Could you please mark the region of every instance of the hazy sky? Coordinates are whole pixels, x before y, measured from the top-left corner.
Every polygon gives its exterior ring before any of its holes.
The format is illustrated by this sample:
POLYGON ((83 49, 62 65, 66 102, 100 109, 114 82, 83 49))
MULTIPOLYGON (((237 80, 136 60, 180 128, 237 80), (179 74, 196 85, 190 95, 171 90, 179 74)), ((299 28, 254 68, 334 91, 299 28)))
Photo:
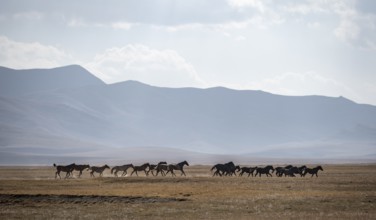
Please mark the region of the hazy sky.
POLYGON ((80 64, 108 83, 129 80, 138 80, 152 85, 172 87, 202 87, 223 86, 238 89, 262 90, 278 94, 293 95, 311 95, 344 96, 357 102, 376 105, 376 1, 372 0, 213 0, 193 0, 75 1, 46 1, 42 0, 12 1, 1 0, 0 5, 0 65, 12 68, 45 68, 73 64, 80 64))

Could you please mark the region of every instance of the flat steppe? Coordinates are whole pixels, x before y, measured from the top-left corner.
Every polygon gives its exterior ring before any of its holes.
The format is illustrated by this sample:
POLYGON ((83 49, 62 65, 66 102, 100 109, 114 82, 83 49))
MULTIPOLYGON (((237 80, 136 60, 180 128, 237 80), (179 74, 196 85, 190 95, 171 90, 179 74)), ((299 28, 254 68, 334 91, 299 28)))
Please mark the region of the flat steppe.
POLYGON ((318 178, 309 176, 303 177, 245 177, 212 177, 211 166, 192 166, 184 168, 188 176, 180 177, 177 170, 177 177, 145 176, 144 174, 115 178, 107 168, 103 177, 89 178, 89 171, 84 171, 82 178, 78 178, 76 170, 73 178, 65 179, 54 179, 55 171, 54 167, 0 167, 0 215, 2 219, 278 219, 376 219, 376 164, 355 164, 353 165, 323 165, 324 171, 319 171, 318 178))

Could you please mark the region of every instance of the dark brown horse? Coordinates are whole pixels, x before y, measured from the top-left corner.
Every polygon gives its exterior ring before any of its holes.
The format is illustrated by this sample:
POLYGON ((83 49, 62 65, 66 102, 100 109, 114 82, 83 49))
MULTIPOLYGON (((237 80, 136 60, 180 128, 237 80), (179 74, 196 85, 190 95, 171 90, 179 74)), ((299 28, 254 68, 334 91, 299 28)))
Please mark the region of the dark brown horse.
MULTIPOLYGON (((74 165, 74 169, 71 171, 73 172, 73 170, 80 171, 79 172, 78 178, 80 178, 82 174, 83 170, 87 169, 88 171, 90 168, 90 166, 88 165, 74 165)), ((73 175, 73 173, 71 174, 73 175)))
POLYGON ((113 174, 117 177, 118 177, 117 173, 120 171, 124 171, 123 172, 121 176, 125 176, 127 173, 127 169, 135 167, 132 165, 134 164, 125 164, 127 165, 117 166, 113 167, 111 170, 111 174, 115 173, 113 174))
POLYGON ((140 166, 134 166, 133 168, 133 172, 131 174, 132 177, 133 173, 137 173, 136 174, 138 177, 138 173, 136 172, 140 171, 144 171, 146 176, 149 174, 147 173, 146 169, 150 167, 150 164, 148 163, 146 163, 140 166))
POLYGON ((56 167, 55 179, 56 179, 58 175, 61 180, 60 172, 66 172, 66 174, 65 178, 68 178, 73 171, 75 164, 76 163, 73 163, 69 165, 65 166, 60 165, 56 165, 54 162, 53 166, 56 167))
POLYGON ((323 171, 323 168, 321 166, 317 166, 317 167, 310 169, 311 168, 306 168, 304 171, 303 177, 304 176, 308 173, 312 175, 311 176, 312 178, 315 174, 317 178, 318 176, 317 174, 319 170, 323 171))
POLYGON ((151 164, 148 171, 147 172, 147 176, 151 170, 152 175, 155 176, 154 172, 152 171, 157 170, 157 168, 158 166, 163 164, 166 165, 167 165, 167 162, 163 161, 162 161, 157 164, 151 164))
POLYGON ((241 176, 245 173, 248 173, 248 178, 251 174, 253 176, 254 171, 257 169, 257 165, 256 167, 241 167, 240 170, 241 171, 239 175, 240 176, 241 176))
POLYGON ((187 161, 182 161, 184 162, 181 162, 177 164, 172 164, 168 165, 168 169, 166 173, 167 174, 169 172, 171 172, 172 176, 176 176, 174 172, 174 170, 178 170, 181 171, 181 175, 187 176, 186 175, 183 169, 184 165, 190 166, 189 165, 187 161))
POLYGON ((100 167, 93 166, 89 169, 93 170, 90 172, 90 176, 92 177, 96 177, 94 176, 94 172, 95 172, 100 174, 100 178, 103 174, 104 170, 108 168, 109 169, 111 168, 107 165, 105 165, 100 167))
POLYGON ((257 177, 258 173, 261 178, 261 174, 266 174, 267 178, 268 176, 272 177, 272 174, 270 174, 270 170, 272 170, 273 173, 274 171, 274 170, 273 166, 269 165, 263 168, 257 168, 256 171, 255 177, 256 175, 257 177))
POLYGON ((162 176, 165 176, 167 171, 168 171, 168 165, 166 164, 160 164, 154 169, 157 171, 155 175, 155 176, 159 176, 158 175, 160 172, 162 176))

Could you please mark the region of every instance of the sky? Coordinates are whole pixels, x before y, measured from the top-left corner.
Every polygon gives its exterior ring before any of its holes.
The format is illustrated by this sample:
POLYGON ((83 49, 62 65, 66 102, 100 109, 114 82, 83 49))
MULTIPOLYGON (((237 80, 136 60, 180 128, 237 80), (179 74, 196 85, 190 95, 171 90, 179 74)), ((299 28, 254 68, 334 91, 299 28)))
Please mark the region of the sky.
POLYGON ((80 64, 108 84, 128 80, 136 80, 152 85, 166 87, 193 87, 204 88, 220 86, 236 89, 262 90, 276 94, 300 96, 305 95, 322 95, 336 97, 343 96, 356 102, 376 105, 376 1, 372 0, 191 0, 135 0, 107 1, 89 0, 85 1, 4 0, 0 2, 0 65, 14 69, 49 68, 73 64, 80 64))

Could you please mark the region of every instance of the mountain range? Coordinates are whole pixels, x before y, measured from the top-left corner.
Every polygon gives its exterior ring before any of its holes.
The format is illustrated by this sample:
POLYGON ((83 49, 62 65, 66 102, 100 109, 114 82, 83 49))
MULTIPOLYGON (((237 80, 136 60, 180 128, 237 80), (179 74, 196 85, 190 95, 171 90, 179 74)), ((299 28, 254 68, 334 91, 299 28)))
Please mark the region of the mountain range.
POLYGON ((76 160, 85 161, 124 161, 163 160, 168 159, 174 162, 186 158, 199 163, 209 163, 232 158, 252 162, 253 158, 298 159, 304 158, 315 160, 338 161, 376 161, 376 106, 356 103, 343 97, 307 96, 282 96, 261 91, 245 90, 234 90, 222 87, 202 89, 194 88, 166 88, 151 86, 135 81, 106 84, 78 64, 50 69, 40 69, 18 70, 0 67, 0 164, 48 164, 55 161, 63 163, 76 160))

